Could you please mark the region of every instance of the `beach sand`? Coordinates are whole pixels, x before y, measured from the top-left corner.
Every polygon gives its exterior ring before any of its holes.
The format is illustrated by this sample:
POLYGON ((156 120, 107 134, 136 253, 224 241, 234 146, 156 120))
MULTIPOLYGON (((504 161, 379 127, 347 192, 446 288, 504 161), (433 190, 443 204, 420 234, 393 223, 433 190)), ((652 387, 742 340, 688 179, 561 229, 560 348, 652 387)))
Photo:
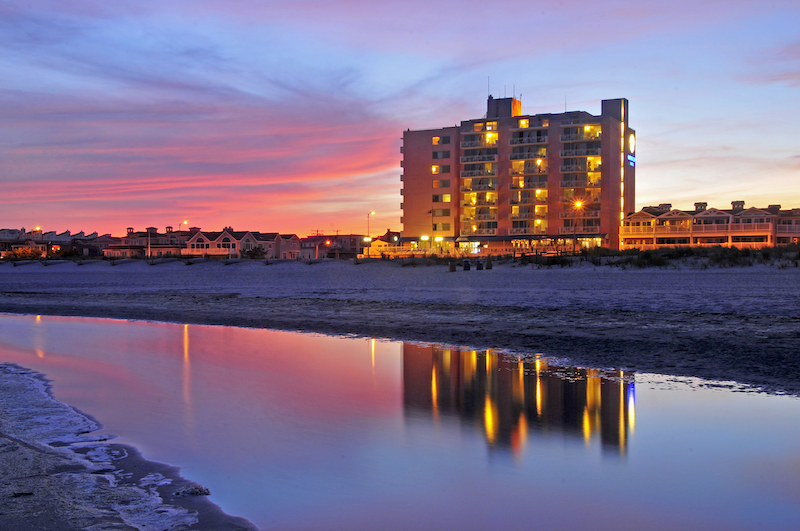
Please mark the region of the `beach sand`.
MULTIPOLYGON (((800 394, 800 270, 766 265, 735 269, 693 269, 690 263, 681 268, 625 271, 583 263, 565 269, 542 269, 510 263, 498 264, 490 271, 449 272, 446 266, 401 267, 398 263, 378 262, 265 263, 251 261, 233 264, 172 262, 153 265, 135 261, 114 266, 107 263, 9 266, 0 264, 0 312, 113 318, 266 328, 359 336, 508 350, 523 355, 543 355, 571 365, 628 370, 730 381, 775 393, 800 394)), ((55 439, 36 435, 17 436, 7 420, 10 413, 4 406, 0 420, 2 466, 19 466, 1 488, 0 529, 135 529, 120 513, 108 512, 109 500, 123 490, 151 492, 135 482, 153 472, 171 480, 170 487, 157 489, 158 501, 146 497, 134 503, 160 503, 169 507, 163 529, 184 529, 168 519, 198 511, 205 520, 185 529, 247 529, 248 523, 229 518, 202 497, 170 498, 176 486, 188 484, 173 468, 144 462, 133 449, 106 445, 128 457, 104 466, 133 473, 125 483, 98 480, 114 472, 97 473, 94 464, 46 444, 55 439), (73 483, 91 478, 98 490, 98 499, 71 495, 73 483)), ((20 398, 20 412, 36 409, 27 398, 20 398)))

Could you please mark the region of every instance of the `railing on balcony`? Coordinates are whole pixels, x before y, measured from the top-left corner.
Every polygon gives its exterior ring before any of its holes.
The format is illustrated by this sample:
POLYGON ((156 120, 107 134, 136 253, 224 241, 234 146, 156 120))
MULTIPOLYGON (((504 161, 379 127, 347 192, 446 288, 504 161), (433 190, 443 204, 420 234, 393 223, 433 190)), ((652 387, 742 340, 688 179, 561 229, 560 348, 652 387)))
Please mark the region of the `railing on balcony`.
POLYGON ((622 227, 622 234, 654 234, 654 226, 637 226, 639 227, 631 226, 626 226, 622 227))
POLYGON ((600 234, 600 226, 590 226, 586 227, 578 226, 574 228, 570 227, 563 227, 559 228, 559 235, 573 235, 580 236, 588 234, 600 234))
POLYGON ((540 227, 534 226, 536 227, 517 227, 509 229, 509 235, 527 235, 546 234, 546 230, 540 227))
MULTIPOLYGON (((772 231, 772 223, 752 223, 754 224, 741 223, 725 224, 702 224, 668 225, 644 226, 635 227, 627 226, 622 227, 622 234, 669 234, 676 233, 689 234, 687 233, 699 234, 740 232, 751 233, 763 233, 772 231)), ((797 226, 796 232, 800 232, 800 226, 797 226)), ((781 232, 779 225, 778 232, 781 232)))
POLYGON ((478 170, 469 170, 461 171, 460 176, 463 177, 489 177, 497 175, 492 171, 488 171, 484 169, 478 170))
POLYGON ((559 202, 564 203, 575 203, 579 201, 583 203, 591 203, 600 202, 600 195, 588 195, 586 196, 560 196, 559 202))
POLYGON ((463 149, 476 148, 483 148, 494 147, 498 144, 494 143, 490 144, 482 140, 475 141, 462 141, 459 146, 463 149))
POLYGON ((560 138, 562 142, 575 141, 592 141, 599 140, 601 136, 601 133, 591 134, 585 134, 582 132, 575 134, 562 134, 560 138))
POLYGON ((601 151, 600 148, 589 148, 585 149, 578 149, 568 150, 570 149, 560 151, 560 155, 563 157, 574 157, 595 156, 599 156, 601 151))
POLYGON ((508 156, 510 160, 516 160, 539 159, 543 159, 547 158, 547 153, 533 152, 527 151, 529 152, 522 152, 512 153, 508 156))
POLYGON ((463 163, 493 162, 497 162, 498 158, 498 154, 483 154, 479 155, 475 155, 465 156, 460 157, 460 162, 463 163))
POLYGON ((525 168, 523 170, 519 170, 509 169, 509 175, 514 176, 539 175, 547 173, 547 168, 544 166, 537 166, 533 167, 525 168))
POLYGON ((560 187, 565 188, 574 188, 597 187, 601 187, 601 180, 599 179, 591 181, 585 180, 565 180, 560 182, 560 187))
POLYGON ((497 229, 474 229, 476 230, 468 229, 460 229, 460 236, 495 236, 497 232, 497 229))
POLYGON ((518 199, 513 198, 509 200, 509 204, 512 205, 539 204, 547 204, 547 198, 541 198, 534 196, 522 196, 518 199))
POLYGON ((470 201, 466 201, 462 202, 462 206, 467 207, 493 206, 494 206, 498 205, 496 201, 480 201, 480 200, 473 203, 470 201))
POLYGON ((777 232, 783 234, 791 234, 800 233, 800 225, 777 225, 777 232))
POLYGON ((469 186, 464 185, 460 187, 460 192, 485 191, 493 191, 497 189, 497 183, 483 183, 481 184, 473 184, 469 186))
POLYGON ((548 182, 544 181, 525 181, 522 183, 516 182, 512 182, 509 186, 511 190, 532 190, 546 188, 548 182))
POLYGON ((537 144, 544 144, 548 143, 548 137, 546 136, 539 137, 533 136, 526 136, 528 137, 517 138, 513 137, 509 140, 511 145, 537 144))
POLYGON ((511 218, 513 220, 525 220, 544 219, 544 216, 538 215, 534 212, 519 212, 515 214, 512 213, 511 218))
POLYGON ((477 214, 473 215, 465 214, 460 215, 460 221, 464 222, 481 221, 497 221, 497 213, 491 213, 489 214, 477 214))
POLYGON ((730 232, 759 232, 772 231, 772 223, 731 223, 730 226, 730 232))
POLYGON ((601 171, 601 164, 592 164, 580 165, 571 164, 569 165, 560 165, 560 172, 564 173, 579 172, 590 172, 601 171))
POLYGON ((559 218, 563 219, 582 218, 600 218, 600 211, 594 210, 570 210, 568 211, 564 211, 559 213, 559 218))

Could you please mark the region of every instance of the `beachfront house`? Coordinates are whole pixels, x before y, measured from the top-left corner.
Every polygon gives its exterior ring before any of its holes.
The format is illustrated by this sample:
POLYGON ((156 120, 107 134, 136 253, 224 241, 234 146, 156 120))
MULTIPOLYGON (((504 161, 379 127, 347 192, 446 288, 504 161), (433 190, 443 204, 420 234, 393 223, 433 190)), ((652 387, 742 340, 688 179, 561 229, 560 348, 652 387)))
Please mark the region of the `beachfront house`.
POLYGON ((771 205, 766 208, 744 208, 745 201, 733 201, 731 209, 708 208, 705 202, 697 202, 693 211, 673 209, 671 204, 645 207, 640 211, 627 215, 620 230, 621 249, 651 249, 674 246, 718 246, 744 248, 757 248, 800 243, 800 209, 782 210, 780 205, 771 205))

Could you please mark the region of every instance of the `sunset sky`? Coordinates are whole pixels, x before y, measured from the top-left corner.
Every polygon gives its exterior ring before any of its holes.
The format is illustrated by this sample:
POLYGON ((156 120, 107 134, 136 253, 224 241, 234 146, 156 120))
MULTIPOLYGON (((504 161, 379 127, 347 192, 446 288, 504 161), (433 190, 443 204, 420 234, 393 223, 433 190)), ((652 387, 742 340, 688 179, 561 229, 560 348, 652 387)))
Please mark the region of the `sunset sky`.
POLYGON ((637 130, 636 207, 666 202, 683 209, 700 200, 722 209, 741 199, 749 206, 800 207, 800 2, 792 1, 563 1, 461 0, 379 2, 372 0, 313 1, 227 0, 0 0, 0 227, 123 234, 126 227, 175 226, 184 219, 201 228, 292 232, 304 237, 315 230, 365 233, 369 211, 371 233, 400 228, 400 140, 403 130, 445 127, 485 114, 488 81, 494 97, 521 95, 524 114, 560 112, 566 108, 600 114, 600 99, 624 97, 630 100, 630 126, 637 130))

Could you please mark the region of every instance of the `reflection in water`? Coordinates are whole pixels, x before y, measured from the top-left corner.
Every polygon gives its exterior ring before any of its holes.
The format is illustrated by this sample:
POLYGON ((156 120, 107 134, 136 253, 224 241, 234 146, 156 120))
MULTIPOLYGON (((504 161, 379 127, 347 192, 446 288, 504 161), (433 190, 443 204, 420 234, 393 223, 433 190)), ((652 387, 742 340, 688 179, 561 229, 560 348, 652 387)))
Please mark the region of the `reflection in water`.
POLYGON ((615 449, 624 454, 635 423, 635 389, 632 372, 552 366, 542 359, 530 360, 499 354, 495 351, 471 351, 403 343, 403 402, 406 415, 430 414, 435 423, 442 416, 454 417, 473 425, 482 425, 488 445, 494 448, 509 448, 517 455, 524 450, 530 432, 557 432, 581 437, 588 446, 594 439, 599 439, 604 448, 615 449))

